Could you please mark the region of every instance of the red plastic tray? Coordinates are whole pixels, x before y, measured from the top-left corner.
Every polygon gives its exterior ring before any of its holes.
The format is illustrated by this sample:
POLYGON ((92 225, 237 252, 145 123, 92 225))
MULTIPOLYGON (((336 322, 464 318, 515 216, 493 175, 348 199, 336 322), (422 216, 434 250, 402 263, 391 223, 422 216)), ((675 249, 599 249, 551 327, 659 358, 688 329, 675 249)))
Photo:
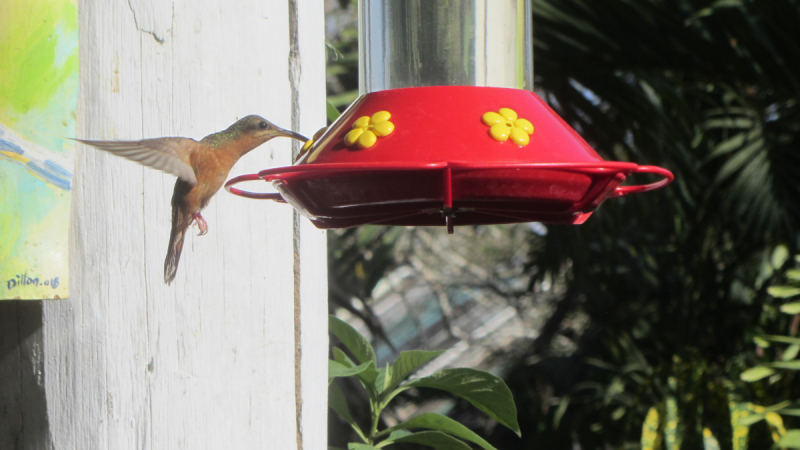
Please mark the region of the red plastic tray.
POLYGON ((358 99, 314 144, 293 166, 276 168, 234 178, 225 184, 229 192, 251 198, 286 201, 307 216, 318 228, 336 228, 367 224, 406 225, 445 225, 451 232, 454 225, 467 225, 540 221, 552 223, 581 224, 607 198, 655 189, 669 184, 674 177, 668 170, 652 166, 639 166, 634 163, 605 161, 573 130, 534 93, 516 89, 450 86, 396 89, 368 94, 358 99), (527 145, 493 139, 481 117, 488 112, 496 112, 508 107, 535 127, 527 145), (393 124, 393 132, 373 140, 374 146, 367 148, 346 145, 345 138, 357 122, 380 112, 393 124), (253 179, 271 182, 278 192, 267 194, 248 192, 232 186, 253 179), (627 176, 638 173, 656 174, 663 179, 653 183, 634 186, 619 186, 627 176))

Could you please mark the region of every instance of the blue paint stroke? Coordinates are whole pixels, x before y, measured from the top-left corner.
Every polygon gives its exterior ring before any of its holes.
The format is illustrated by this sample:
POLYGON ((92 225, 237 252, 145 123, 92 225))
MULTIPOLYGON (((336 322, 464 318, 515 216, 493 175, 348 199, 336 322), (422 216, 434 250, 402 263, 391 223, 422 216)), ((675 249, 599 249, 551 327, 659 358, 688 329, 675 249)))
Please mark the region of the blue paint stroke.
POLYGON ((65 160, 62 156, 45 148, 24 139, 0 123, 0 161, 6 161, 20 165, 26 168, 29 173, 47 183, 64 190, 70 191, 73 176, 71 170, 65 166, 69 161, 58 163, 56 159, 65 160))

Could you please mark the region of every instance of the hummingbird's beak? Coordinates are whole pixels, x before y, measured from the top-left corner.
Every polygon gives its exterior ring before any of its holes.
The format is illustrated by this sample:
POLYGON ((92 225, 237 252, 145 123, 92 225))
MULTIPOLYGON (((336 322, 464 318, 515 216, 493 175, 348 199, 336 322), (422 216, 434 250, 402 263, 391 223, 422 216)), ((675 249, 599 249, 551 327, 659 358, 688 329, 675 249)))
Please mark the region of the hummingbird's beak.
POLYGON ((280 128, 276 128, 275 132, 277 136, 283 136, 293 138, 305 143, 307 141, 310 139, 300 134, 290 130, 280 128))

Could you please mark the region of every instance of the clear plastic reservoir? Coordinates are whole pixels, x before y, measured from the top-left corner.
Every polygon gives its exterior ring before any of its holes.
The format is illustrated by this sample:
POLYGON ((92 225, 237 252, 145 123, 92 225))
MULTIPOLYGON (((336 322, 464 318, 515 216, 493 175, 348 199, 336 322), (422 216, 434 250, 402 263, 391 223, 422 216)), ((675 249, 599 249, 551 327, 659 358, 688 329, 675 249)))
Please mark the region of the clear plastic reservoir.
POLYGON ((359 86, 361 94, 396 88, 427 86, 489 86, 533 90, 532 11, 530 0, 359 0, 359 86))

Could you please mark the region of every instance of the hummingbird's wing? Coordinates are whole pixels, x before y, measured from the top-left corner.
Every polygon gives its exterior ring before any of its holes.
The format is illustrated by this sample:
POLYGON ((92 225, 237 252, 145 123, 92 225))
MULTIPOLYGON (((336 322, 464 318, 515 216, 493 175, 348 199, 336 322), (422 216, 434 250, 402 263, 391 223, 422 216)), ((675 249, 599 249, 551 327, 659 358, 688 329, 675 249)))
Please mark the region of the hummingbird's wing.
POLYGON ((179 137, 166 137, 164 138, 148 139, 136 141, 99 141, 75 139, 81 142, 140 163, 144 165, 175 175, 191 185, 197 185, 195 172, 190 163, 189 154, 198 143, 194 139, 179 137))

